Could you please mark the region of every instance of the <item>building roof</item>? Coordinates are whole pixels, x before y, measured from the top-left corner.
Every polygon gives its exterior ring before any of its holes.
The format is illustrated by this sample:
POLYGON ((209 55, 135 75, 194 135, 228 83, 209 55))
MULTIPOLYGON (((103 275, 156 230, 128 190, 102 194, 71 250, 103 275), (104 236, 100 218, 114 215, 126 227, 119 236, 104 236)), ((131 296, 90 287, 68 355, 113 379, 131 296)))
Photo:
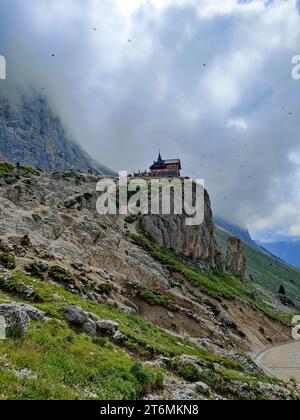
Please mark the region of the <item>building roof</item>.
POLYGON ((170 160, 165 160, 164 163, 167 164, 179 164, 181 163, 179 159, 168 159, 170 160))
POLYGON ((150 170, 168 169, 167 168, 168 165, 179 165, 181 171, 181 163, 180 159, 175 159, 163 160, 160 153, 159 154, 158 159, 150 168, 150 170))

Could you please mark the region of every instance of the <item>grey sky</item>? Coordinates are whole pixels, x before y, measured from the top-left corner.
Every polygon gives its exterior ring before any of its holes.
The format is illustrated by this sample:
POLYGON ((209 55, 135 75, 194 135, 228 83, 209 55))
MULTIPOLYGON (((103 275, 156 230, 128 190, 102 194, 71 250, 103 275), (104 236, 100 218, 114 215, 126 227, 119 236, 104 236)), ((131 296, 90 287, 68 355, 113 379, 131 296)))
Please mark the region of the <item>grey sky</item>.
POLYGON ((299 188, 300 138, 300 82, 291 79, 292 56, 300 53, 300 20, 296 0, 252 1, 218 0, 27 0, 0 0, 0 53, 7 58, 7 79, 5 89, 18 86, 17 90, 33 87, 40 91, 43 86, 51 104, 61 117, 72 136, 85 147, 90 154, 101 162, 117 170, 147 169, 161 149, 164 158, 181 158, 185 174, 193 177, 204 178, 212 199, 214 210, 229 219, 248 226, 258 239, 270 239, 275 237, 300 236, 300 192, 299 188))

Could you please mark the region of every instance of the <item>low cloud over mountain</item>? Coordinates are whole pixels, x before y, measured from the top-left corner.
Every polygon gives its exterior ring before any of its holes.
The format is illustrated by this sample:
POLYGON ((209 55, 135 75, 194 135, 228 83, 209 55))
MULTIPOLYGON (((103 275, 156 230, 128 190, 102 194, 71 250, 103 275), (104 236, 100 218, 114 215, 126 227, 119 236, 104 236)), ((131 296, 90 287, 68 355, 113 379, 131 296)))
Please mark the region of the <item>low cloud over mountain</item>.
POLYGON ((0 53, 6 57, 8 81, 0 81, 0 93, 12 96, 16 86, 18 91, 33 87, 47 96, 52 106, 63 120, 69 133, 81 143, 91 155, 113 169, 143 169, 153 162, 160 147, 165 157, 181 157, 186 175, 205 179, 217 213, 237 223, 247 225, 256 237, 300 234, 299 200, 299 106, 300 82, 291 79, 292 57, 300 52, 300 18, 295 0, 286 1, 184 0, 132 0, 128 1, 64 0, 29 0, 25 2, 17 0, 2 0, 0 7, 0 53))

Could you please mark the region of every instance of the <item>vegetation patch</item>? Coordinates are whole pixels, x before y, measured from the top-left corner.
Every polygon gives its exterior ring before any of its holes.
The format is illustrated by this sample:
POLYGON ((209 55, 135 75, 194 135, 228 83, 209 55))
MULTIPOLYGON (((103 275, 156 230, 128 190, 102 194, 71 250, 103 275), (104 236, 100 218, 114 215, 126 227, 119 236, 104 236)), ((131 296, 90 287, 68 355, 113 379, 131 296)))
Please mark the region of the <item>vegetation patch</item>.
POLYGON ((125 219, 125 223, 129 224, 133 224, 138 221, 138 216, 134 215, 128 215, 125 219))
POLYGON ((61 267, 57 266, 52 266, 54 267, 51 267, 48 274, 51 279, 60 283, 75 283, 75 279, 72 273, 69 271, 61 267))
POLYGON ((4 178, 12 174, 15 168, 15 166, 9 163, 0 163, 0 178, 4 178))
POLYGON ((35 261, 30 264, 30 265, 26 267, 26 270, 32 277, 37 278, 43 280, 45 277, 45 273, 47 272, 47 268, 44 264, 40 262, 35 260, 35 261))
POLYGON ((27 300, 33 302, 42 302, 42 299, 32 286, 31 288, 25 284, 18 279, 18 277, 13 276, 9 277, 11 276, 0 275, 0 290, 7 292, 15 296, 21 297, 22 299, 27 300))
POLYGON ((16 267, 15 255, 9 252, 5 252, 0 255, 0 265, 8 269, 15 269, 16 267))
MULTIPOLYGON (((273 384, 273 380, 264 376, 260 377, 249 372, 237 362, 220 356, 195 344, 171 335, 152 324, 145 321, 137 316, 128 314, 113 307, 86 300, 69 292, 60 286, 48 283, 17 273, 12 273, 13 281, 34 288, 43 301, 34 305, 52 319, 45 323, 33 321, 26 335, 21 338, 10 338, 1 342, 0 351, 0 399, 21 399, 47 400, 62 399, 66 400, 87 399, 114 400, 141 399, 145 393, 158 391, 162 384, 162 371, 143 366, 139 359, 163 355, 172 359, 167 370, 189 381, 199 380, 204 382, 221 395, 232 395, 230 381, 235 380, 238 384, 255 386, 258 381, 273 384), (118 322, 120 331, 126 337, 126 341, 118 346, 108 340, 96 338, 83 333, 72 331, 63 316, 61 309, 67 306, 76 306, 94 314, 103 319, 109 319, 118 322), (191 366, 180 363, 180 355, 189 355, 195 357, 203 369, 202 373, 196 372, 191 366), (13 372, 28 369, 38 378, 34 380, 25 379, 18 380, 13 372), (134 350, 130 356, 125 350, 134 350)), ((0 292, 0 300, 7 301, 11 300, 10 294, 0 292)))
POLYGON ((31 166, 20 166, 20 170, 22 170, 32 175, 39 176, 41 175, 40 171, 36 169, 31 166))
POLYGON ((32 219, 33 219, 35 223, 39 223, 42 219, 38 214, 34 213, 32 215, 32 219))
POLYGON ((279 312, 270 305, 253 300, 248 294, 254 290, 250 285, 244 283, 239 279, 229 274, 215 272, 209 275, 204 275, 193 266, 189 265, 189 261, 178 256, 172 251, 161 247, 153 241, 140 232, 138 235, 130 235, 133 241, 148 252, 157 260, 163 264, 171 271, 180 273, 190 282, 195 286, 198 286, 201 291, 211 297, 219 301, 223 299, 232 300, 239 298, 250 304, 255 308, 263 312, 271 319, 282 322, 286 325, 290 325, 292 315, 288 313, 286 314, 279 312))
POLYGON ((104 294, 108 296, 112 293, 113 289, 113 286, 109 283, 104 283, 100 284, 97 284, 97 290, 100 294, 104 294))
POLYGON ((20 245, 26 248, 30 246, 31 244, 31 242, 28 234, 27 234, 23 236, 20 242, 20 245))
POLYGON ((175 302, 165 295, 152 289, 148 287, 143 286, 137 283, 132 283, 132 286, 138 295, 139 296, 144 300, 151 305, 155 306, 155 305, 164 307, 171 311, 175 311, 179 310, 175 302))
POLYGON ((84 180, 84 176, 83 175, 78 173, 74 171, 67 171, 62 174, 62 178, 66 180, 74 180, 78 182, 84 180))

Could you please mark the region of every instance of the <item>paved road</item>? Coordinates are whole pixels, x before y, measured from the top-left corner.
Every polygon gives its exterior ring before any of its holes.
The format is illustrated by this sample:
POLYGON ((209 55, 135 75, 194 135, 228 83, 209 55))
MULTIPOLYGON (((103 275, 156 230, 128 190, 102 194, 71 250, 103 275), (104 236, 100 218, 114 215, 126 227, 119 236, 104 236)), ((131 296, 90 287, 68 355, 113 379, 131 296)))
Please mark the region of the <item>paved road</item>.
POLYGON ((294 341, 284 344, 275 346, 268 349, 258 354, 254 359, 257 365, 263 369, 266 373, 281 380, 288 381, 294 378, 300 389, 300 341, 294 341))

